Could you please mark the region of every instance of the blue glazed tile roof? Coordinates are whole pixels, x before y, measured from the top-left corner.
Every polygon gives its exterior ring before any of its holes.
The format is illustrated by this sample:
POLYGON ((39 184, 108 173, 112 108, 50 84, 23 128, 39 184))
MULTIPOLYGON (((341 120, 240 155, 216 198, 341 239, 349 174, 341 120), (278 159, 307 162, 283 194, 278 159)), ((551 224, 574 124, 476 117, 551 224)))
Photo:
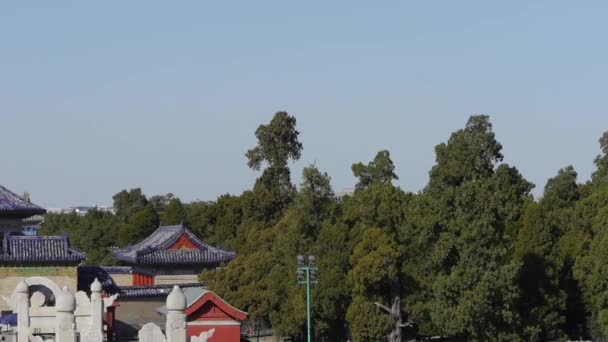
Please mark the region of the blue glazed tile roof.
POLYGON ((236 254, 221 249, 209 246, 201 241, 188 229, 182 225, 164 226, 158 228, 155 232, 139 243, 135 245, 113 251, 114 256, 119 260, 134 264, 161 265, 212 265, 233 260, 236 254), (195 250, 169 250, 184 234, 199 249, 195 250))
POLYGON ((34 204, 27 201, 11 191, 4 187, 0 185, 0 215, 26 215, 24 216, 40 215, 46 213, 46 210, 34 204))
POLYGON ((0 263, 17 263, 21 264, 26 263, 44 264, 67 263, 79 263, 86 259, 86 253, 70 247, 67 234, 62 236, 16 236, 5 233, 2 242, 0 249, 0 263))
POLYGON ((83 291, 90 291, 90 286, 96 278, 100 281, 105 292, 112 294, 119 292, 119 288, 112 279, 112 274, 132 274, 132 267, 117 267, 109 266, 111 267, 95 266, 82 266, 78 268, 78 290, 83 291))

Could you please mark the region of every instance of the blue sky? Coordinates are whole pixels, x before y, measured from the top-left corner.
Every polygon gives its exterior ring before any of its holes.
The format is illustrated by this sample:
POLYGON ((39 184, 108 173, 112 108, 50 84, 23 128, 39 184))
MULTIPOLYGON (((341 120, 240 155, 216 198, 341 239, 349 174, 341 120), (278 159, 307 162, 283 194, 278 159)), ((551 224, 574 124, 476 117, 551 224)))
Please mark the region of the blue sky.
POLYGON ((389 1, 223 2, 209 5, 200 1, 106 1, 102 2, 62 1, 32 2, 20 1, 0 3, 0 140, 2 148, 0 183, 18 192, 29 191, 36 203, 50 207, 111 203, 111 196, 123 188, 142 187, 147 195, 172 192, 185 200, 212 199, 223 193, 238 193, 250 187, 259 174, 247 168, 244 153, 255 144, 254 130, 281 109, 296 116, 304 148, 302 159, 293 166, 294 181, 298 183, 302 167, 314 163, 329 174, 336 191, 356 183, 350 171, 351 163, 371 160, 378 150, 390 149, 402 189, 417 191, 425 185, 434 160, 434 147, 464 125, 469 114, 490 114, 507 162, 517 166, 527 179, 537 184, 536 195, 558 169, 572 163, 584 182, 594 169, 593 158, 599 153, 598 138, 608 127, 608 44, 607 1, 389 1))

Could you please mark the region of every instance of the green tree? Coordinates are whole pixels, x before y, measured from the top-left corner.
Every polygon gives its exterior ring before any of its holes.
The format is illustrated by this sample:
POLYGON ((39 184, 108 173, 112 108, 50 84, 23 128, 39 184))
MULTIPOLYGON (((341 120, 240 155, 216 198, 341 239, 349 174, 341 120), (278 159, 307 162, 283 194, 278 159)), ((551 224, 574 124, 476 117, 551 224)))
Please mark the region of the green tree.
POLYGON ((321 173, 315 166, 310 166, 303 169, 302 182, 294 203, 294 208, 298 215, 298 228, 303 239, 315 240, 318 234, 324 220, 328 219, 332 214, 332 212, 335 208, 336 200, 333 190, 330 184, 330 177, 325 173, 321 173))
POLYGON ((392 302, 391 290, 398 275, 398 260, 399 254, 395 244, 384 231, 378 228, 370 228, 365 231, 361 240, 356 246, 350 259, 352 267, 348 275, 349 279, 352 284, 352 301, 347 312, 347 318, 354 341, 383 341, 392 327, 392 319, 385 313, 376 308, 374 302, 388 303, 392 302))
MULTIPOLYGON (((577 175, 572 166, 568 166, 558 172, 557 176, 549 179, 545 187, 543 198, 538 202, 531 202, 524 212, 515 250, 515 258, 523 264, 519 274, 519 286, 521 291, 520 312, 525 324, 530 327, 538 327, 540 340, 555 340, 567 338, 569 333, 574 333, 580 320, 576 321, 577 312, 568 307, 568 298, 577 294, 572 292, 569 285, 572 281, 572 262, 565 251, 560 248, 560 242, 568 231, 573 209, 580 197, 576 180, 577 175), (566 321, 569 315, 571 320, 566 321)), ((579 334, 570 337, 577 338, 579 334)))
POLYGON ((319 256, 320 281, 313 290, 313 312, 315 332, 318 337, 327 337, 331 341, 345 341, 348 335, 346 317, 346 313, 351 300, 351 287, 347 277, 350 266, 349 260, 351 252, 348 248, 348 227, 342 223, 333 224, 326 220, 321 228, 316 242, 314 255, 319 256))
POLYGON ((160 223, 159 217, 152 204, 148 203, 144 208, 136 212, 132 212, 130 216, 126 218, 126 222, 120 225, 118 232, 118 241, 120 246, 124 246, 137 243, 144 239, 154 232, 159 227, 160 223))
POLYGON ((597 183, 598 182, 604 182, 608 181, 608 131, 606 131, 599 140, 600 146, 602 153, 596 157, 595 162, 597 168, 592 177, 593 181, 597 183))
POLYGON ((298 230, 289 228, 294 222, 299 222, 296 215, 287 210, 292 205, 296 190, 291 182, 288 164, 290 160, 298 160, 301 155, 302 145, 298 139, 299 133, 296 128, 296 119, 285 112, 278 112, 268 124, 259 126, 255 133, 257 140, 257 145, 246 153, 248 164, 254 170, 265 168, 255 184, 253 190, 244 192, 240 199, 242 211, 242 222, 237 226, 235 243, 238 257, 217 274, 203 274, 202 278, 210 281, 211 288, 248 311, 253 320, 271 320, 279 333, 292 334, 301 326, 301 320, 292 315, 286 316, 281 313, 288 313, 296 315, 302 311, 293 309, 301 305, 301 297, 297 296, 298 290, 286 274, 293 274, 295 265, 295 250, 281 246, 297 242, 298 230))
POLYGON ((236 250, 236 244, 237 229, 243 221, 243 202, 241 196, 232 196, 227 194, 220 196, 215 202, 203 202, 193 203, 186 206, 186 220, 191 228, 197 235, 213 245, 217 245, 230 250, 236 250))
POLYGON ((488 116, 484 115, 470 116, 465 128, 453 133, 447 143, 441 143, 435 147, 436 164, 430 172, 429 191, 436 191, 446 187, 456 187, 467 181, 490 177, 494 172, 495 163, 502 161, 503 157, 501 153, 502 145, 495 138, 488 116))
MULTIPOLYGON (((488 116, 472 116, 464 128, 452 134, 447 144, 441 144, 436 147, 436 164, 430 172, 430 179, 421 201, 416 200, 417 207, 427 209, 429 214, 411 218, 421 221, 405 223, 404 228, 412 236, 408 238, 418 240, 417 246, 426 246, 429 250, 414 250, 427 260, 416 267, 407 268, 406 280, 416 279, 413 283, 424 288, 411 295, 416 299, 415 306, 409 308, 415 317, 422 318, 428 317, 433 323, 421 322, 420 326, 435 327, 435 334, 457 337, 472 341, 489 340, 512 340, 524 337, 515 306, 518 298, 517 277, 518 266, 510 261, 509 254, 514 242, 513 229, 520 217, 524 205, 530 198, 531 183, 527 182, 516 169, 505 164, 495 165, 502 160, 501 145, 496 141, 488 116), (431 274, 431 283, 424 284, 425 277, 418 276, 424 273, 431 274)), ((410 297, 407 302, 413 303, 410 297)))
MULTIPOLYGON (((277 237, 273 247, 275 262, 274 272, 270 275, 275 293, 282 298, 286 298, 270 315, 271 322, 274 328, 283 335, 300 336, 304 329, 306 308, 305 307, 305 289, 296 283, 294 276, 284 276, 288 274, 293 275, 296 268, 296 255, 311 255, 315 250, 315 243, 322 225, 332 221, 336 202, 334 196, 329 177, 313 166, 309 166, 303 169, 302 183, 293 204, 276 227, 277 237)), ((318 293, 315 288, 314 295, 316 300, 320 300, 318 293)))
POLYGON ((57 235, 68 234, 72 246, 85 252, 87 256, 84 265, 116 265, 116 261, 107 250, 111 247, 116 246, 116 233, 121 223, 118 217, 110 213, 100 211, 93 209, 88 212, 85 216, 80 216, 74 213, 50 213, 45 215, 45 220, 39 233, 41 235, 57 235))
POLYGON ((573 227, 564 239, 563 245, 567 247, 571 255, 576 258, 574 268, 574 277, 580 286, 583 302, 587 310, 588 328, 593 338, 598 339, 605 339, 608 335, 608 282, 605 277, 605 252, 608 247, 606 228, 608 224, 608 185, 606 181, 608 173, 608 133, 604 133, 600 141, 600 146, 603 154, 599 155, 595 160, 597 168, 592 177, 592 181, 580 187, 581 198, 576 205, 573 216, 573 227))
POLYGON ((167 206, 162 215, 162 219, 161 221, 163 225, 176 225, 184 223, 184 219, 186 218, 186 212, 182 203, 178 198, 174 198, 169 201, 167 206))
POLYGON ((276 223, 285 209, 289 206, 295 192, 295 188, 291 182, 288 164, 290 160, 297 160, 301 157, 302 145, 298 139, 299 133, 296 128, 296 119, 285 112, 277 112, 269 124, 259 126, 256 131, 257 145, 246 153, 249 167, 259 171, 263 164, 267 166, 255 183, 252 196, 247 197, 251 202, 252 216, 259 220, 276 223))
POLYGON ((114 204, 115 214, 122 219, 125 220, 130 216, 136 212, 144 209, 148 203, 147 199, 140 188, 129 189, 129 191, 123 190, 113 196, 114 204))
POLYGON ((392 184, 393 179, 397 181, 398 177, 394 172, 395 167, 390 157, 390 153, 386 150, 379 151, 373 160, 366 165, 360 162, 352 165, 352 171, 355 177, 359 179, 358 183, 356 185, 356 189, 364 189, 375 183, 384 184, 392 184))

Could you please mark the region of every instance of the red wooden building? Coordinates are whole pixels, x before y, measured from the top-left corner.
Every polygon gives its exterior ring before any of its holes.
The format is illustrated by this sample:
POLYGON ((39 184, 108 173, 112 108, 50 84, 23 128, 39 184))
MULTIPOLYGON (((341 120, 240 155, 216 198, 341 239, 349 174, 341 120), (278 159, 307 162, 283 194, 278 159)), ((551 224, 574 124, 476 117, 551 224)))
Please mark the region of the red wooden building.
POLYGON ((247 313, 239 310, 230 305, 214 293, 210 291, 205 291, 200 297, 188 306, 185 312, 187 316, 188 332, 188 336, 199 336, 202 332, 206 332, 212 329, 215 329, 213 337, 216 341, 236 342, 240 341, 241 329, 241 322, 245 321, 247 317, 247 313))
MULTIPOLYGON (((190 337, 196 336, 214 329, 213 335, 210 341, 233 342, 239 342, 241 339, 241 323, 247 319, 248 314, 235 308, 221 298, 213 292, 199 288, 183 288, 187 306, 185 313, 187 316, 187 330, 190 337)), ((157 311, 166 314, 166 307, 164 306, 157 311)))

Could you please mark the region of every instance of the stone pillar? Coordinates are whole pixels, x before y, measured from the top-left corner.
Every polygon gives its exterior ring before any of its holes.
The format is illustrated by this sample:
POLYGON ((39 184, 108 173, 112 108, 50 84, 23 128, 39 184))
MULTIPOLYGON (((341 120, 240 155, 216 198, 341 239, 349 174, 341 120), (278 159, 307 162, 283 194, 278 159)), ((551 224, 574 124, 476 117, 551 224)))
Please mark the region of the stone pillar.
POLYGON ((186 299, 181 289, 176 285, 168 296, 166 304, 167 309, 166 326, 165 331, 167 342, 187 342, 188 338, 187 336, 186 319, 186 315, 184 314, 187 304, 186 299))
POLYGON ((96 277, 94 281, 91 285, 91 301, 90 299, 91 304, 90 329, 85 336, 80 338, 84 342, 103 342, 103 321, 104 303, 102 297, 102 285, 96 277))
POLYGON ((16 305, 18 318, 17 325, 18 323, 17 332, 17 342, 29 342, 30 329, 29 308, 30 304, 29 297, 29 288, 27 284, 22 280, 17 286, 15 291, 16 293, 15 303, 16 305))
POLYGON ((77 342, 77 334, 75 328, 75 321, 74 312, 76 308, 76 301, 74 296, 65 286, 56 300, 56 311, 55 342, 77 342))

